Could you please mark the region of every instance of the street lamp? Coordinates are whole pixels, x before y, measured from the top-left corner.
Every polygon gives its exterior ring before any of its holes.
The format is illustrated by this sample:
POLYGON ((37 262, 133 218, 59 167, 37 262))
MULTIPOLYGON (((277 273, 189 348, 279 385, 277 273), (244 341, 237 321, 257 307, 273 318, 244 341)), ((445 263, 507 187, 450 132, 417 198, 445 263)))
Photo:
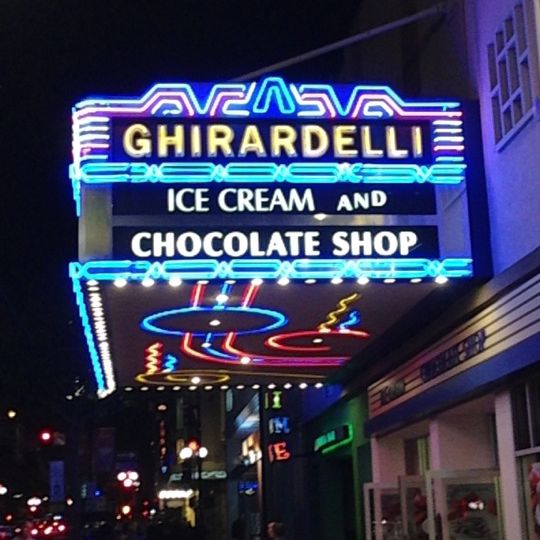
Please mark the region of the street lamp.
POLYGON ((197 521, 201 518, 202 480, 202 462, 209 454, 207 447, 201 446, 197 439, 191 439, 179 452, 179 456, 182 461, 189 463, 189 477, 191 480, 192 468, 191 460, 195 459, 197 468, 197 505, 196 507, 197 511, 196 515, 197 517, 197 521))
POLYGON ((139 479, 139 474, 135 471, 120 471, 117 475, 117 479, 123 486, 123 487, 128 489, 140 486, 139 479))

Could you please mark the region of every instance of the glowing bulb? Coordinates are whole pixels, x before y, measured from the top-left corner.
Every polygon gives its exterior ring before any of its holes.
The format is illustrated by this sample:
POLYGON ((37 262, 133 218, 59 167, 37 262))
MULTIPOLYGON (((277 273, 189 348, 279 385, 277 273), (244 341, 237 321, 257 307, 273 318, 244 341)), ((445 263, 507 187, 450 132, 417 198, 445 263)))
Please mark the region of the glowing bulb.
POLYGON ((362 276, 357 279, 357 283, 361 285, 365 285, 369 283, 369 278, 365 276, 362 276))
POLYGON ((177 277, 174 277, 169 280, 169 285, 172 287, 177 287, 181 285, 182 284, 182 280, 181 279, 177 277))
POLYGON ((323 339, 321 338, 315 338, 311 341, 315 344, 318 344, 323 342, 323 339))
POLYGON ((198 451, 198 457, 202 459, 205 459, 208 455, 208 449, 205 447, 201 446, 198 451))
POLYGON ((292 388, 292 384, 290 383, 285 383, 284 386, 284 388, 288 390, 288 389, 292 388))
POLYGON ((207 280, 199 280, 197 283, 201 285, 205 285, 209 283, 209 281, 207 280))
POLYGON ((318 213, 313 215, 314 219, 318 220, 319 221, 324 221, 322 220, 326 219, 327 215, 323 213, 318 213))
POLYGON ((211 343, 209 342, 206 342, 202 343, 201 347, 203 348, 207 348, 211 347, 211 343))
POLYGON ((90 286, 96 286, 98 285, 98 281, 92 279, 92 280, 87 281, 87 285, 90 286))
POLYGON ((119 278, 113 281, 114 285, 118 288, 122 288, 126 286, 127 284, 127 280, 122 278, 119 278))
POLYGON ((201 378, 197 376, 195 376, 191 378, 191 383, 195 385, 199 384, 201 382, 201 378))
POLYGON ((302 389, 302 390, 307 388, 308 387, 307 383, 304 382, 299 384, 299 388, 302 389))
POLYGON ((251 358, 247 356, 244 356, 240 358, 240 363, 246 365, 250 363, 251 362, 251 358))
POLYGON ((409 281, 412 283, 419 283, 423 280, 420 278, 414 278, 409 281))
POLYGON ((448 282, 448 278, 440 275, 435 278, 435 282, 438 284, 444 284, 448 282))
POLYGON ((11 409, 7 411, 7 414, 8 418, 13 419, 17 416, 17 414, 15 410, 11 409))
POLYGON ((276 282, 281 286, 285 286, 289 284, 290 282, 289 278, 283 277, 276 282))
POLYGON ((236 389, 241 390, 245 388, 245 386, 241 384, 240 384, 236 386, 236 389))
POLYGON ((333 277, 331 281, 332 284, 341 284, 343 281, 343 279, 339 277, 333 277))
POLYGON ((316 279, 310 278, 305 280, 305 284, 312 285, 310 284, 314 284, 316 283, 316 279))
POLYGON ((218 294, 216 298, 216 301, 220 304, 226 303, 229 298, 229 296, 225 294, 218 294))
POLYGON ((252 286, 253 285, 256 286, 260 286, 263 282, 264 281, 260 278, 256 278, 251 281, 252 286))
POLYGON ((154 284, 155 283, 153 279, 149 278, 144 278, 141 283, 144 287, 149 288, 147 287, 152 287, 154 284))
POLYGON ((214 319, 209 322, 209 325, 215 327, 220 325, 221 323, 222 322, 216 319, 214 319))
POLYGON ((396 281, 396 279, 392 278, 386 278, 388 279, 384 279, 383 282, 388 284, 395 283, 396 281))
POLYGON ((272 389, 276 388, 276 385, 273 383, 271 383, 267 385, 268 389, 272 389))
POLYGON ((205 391, 209 391, 212 390, 213 387, 210 385, 206 385, 204 388, 205 391))
POLYGON ((319 389, 323 387, 323 383, 319 382, 315 384, 315 388, 319 389))
POLYGON ((226 390, 228 389, 228 385, 221 385, 220 388, 222 390, 226 390))
POLYGON ((251 386, 253 387, 251 388, 256 390, 260 388, 260 385, 258 384, 254 384, 251 386))

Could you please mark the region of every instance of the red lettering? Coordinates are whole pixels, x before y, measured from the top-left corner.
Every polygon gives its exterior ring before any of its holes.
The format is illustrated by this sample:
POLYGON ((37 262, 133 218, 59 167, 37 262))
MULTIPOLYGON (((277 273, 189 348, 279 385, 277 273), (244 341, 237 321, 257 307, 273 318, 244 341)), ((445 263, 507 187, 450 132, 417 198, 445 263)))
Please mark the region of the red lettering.
POLYGON ((286 441, 280 441, 282 442, 273 443, 268 445, 268 453, 270 462, 277 461, 283 461, 287 460, 291 458, 291 454, 288 450, 286 441))

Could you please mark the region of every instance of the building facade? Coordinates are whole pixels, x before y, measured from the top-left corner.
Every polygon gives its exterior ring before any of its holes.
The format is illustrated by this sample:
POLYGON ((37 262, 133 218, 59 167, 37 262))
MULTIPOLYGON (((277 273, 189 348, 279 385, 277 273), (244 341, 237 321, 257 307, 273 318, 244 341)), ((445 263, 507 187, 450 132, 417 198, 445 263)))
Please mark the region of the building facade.
MULTIPOLYGON (((536 539, 540 537, 540 483, 538 403, 540 372, 540 240, 540 194, 538 187, 540 156, 535 150, 540 136, 537 107, 540 90, 538 47, 540 4, 532 0, 484 0, 456 4, 433 31, 431 46, 426 37, 430 19, 389 37, 401 52, 388 60, 398 80, 392 81, 399 89, 408 88, 422 96, 444 91, 478 101, 488 214, 470 225, 485 229, 490 249, 476 255, 492 259, 492 273, 487 272, 470 285, 428 300, 423 317, 411 312, 407 338, 399 330, 388 334, 389 346, 363 352, 342 372, 340 380, 344 388, 339 400, 317 418, 317 425, 325 425, 356 401, 365 402, 367 422, 352 425, 370 441, 371 479, 366 482, 361 463, 355 463, 353 482, 356 498, 361 500, 362 519, 356 521, 356 536, 338 533, 336 538, 401 538, 485 538, 536 539), (413 70, 406 75, 406 56, 416 55, 413 70), (411 41, 399 49, 408 35, 411 41)), ((348 76, 354 76, 356 56, 364 72, 387 77, 385 64, 358 47, 347 61, 348 76)), ((355 439, 351 453, 357 452, 362 444, 355 439)), ((368 1, 363 9, 368 10, 375 5, 368 1)))

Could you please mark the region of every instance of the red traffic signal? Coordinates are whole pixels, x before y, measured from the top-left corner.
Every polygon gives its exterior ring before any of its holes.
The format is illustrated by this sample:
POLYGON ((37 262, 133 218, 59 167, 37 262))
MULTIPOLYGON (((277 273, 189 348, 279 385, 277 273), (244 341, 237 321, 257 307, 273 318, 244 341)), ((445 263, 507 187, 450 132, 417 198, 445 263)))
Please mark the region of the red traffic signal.
POLYGON ((51 444, 53 441, 53 433, 51 430, 45 429, 40 431, 39 436, 39 441, 43 444, 51 444))
POLYGON ((188 447, 195 453, 199 450, 200 446, 200 444, 198 440, 196 439, 190 439, 187 444, 188 447))

